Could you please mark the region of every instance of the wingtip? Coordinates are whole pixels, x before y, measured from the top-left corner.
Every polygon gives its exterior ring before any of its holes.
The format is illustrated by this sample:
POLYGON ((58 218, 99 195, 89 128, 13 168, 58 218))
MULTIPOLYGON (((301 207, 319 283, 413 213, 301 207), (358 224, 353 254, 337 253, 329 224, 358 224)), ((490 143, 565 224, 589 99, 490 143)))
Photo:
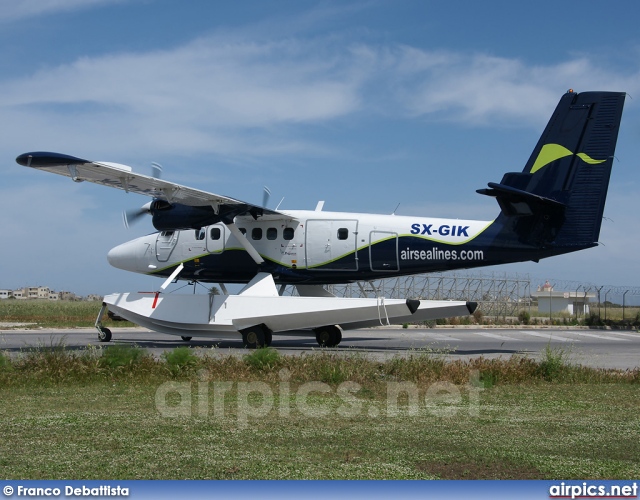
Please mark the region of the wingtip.
POLYGON ((21 154, 16 158, 16 162, 22 166, 41 167, 61 165, 69 165, 90 163, 90 161, 80 158, 64 154, 49 152, 41 152, 29 152, 21 154))
POLYGON ((21 165, 24 166, 30 166, 32 157, 32 153, 25 153, 20 155, 16 158, 16 162, 21 165))

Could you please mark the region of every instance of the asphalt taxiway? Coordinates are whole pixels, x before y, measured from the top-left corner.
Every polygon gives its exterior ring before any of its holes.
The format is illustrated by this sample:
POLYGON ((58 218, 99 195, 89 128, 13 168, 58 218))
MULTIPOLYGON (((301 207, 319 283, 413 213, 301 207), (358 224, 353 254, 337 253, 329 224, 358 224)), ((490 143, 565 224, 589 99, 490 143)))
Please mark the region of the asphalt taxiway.
MULTIPOLYGON (((577 329, 480 328, 393 328, 358 329, 344 332, 342 343, 330 351, 346 353, 362 353, 372 358, 384 360, 396 356, 406 356, 421 351, 431 352, 449 359, 466 359, 483 356, 487 358, 508 357, 516 354, 539 358, 549 346, 554 349, 561 349, 571 362, 593 367, 627 369, 640 368, 640 334, 633 331, 577 329)), ((189 342, 184 342, 178 337, 153 332, 140 328, 113 328, 113 340, 109 344, 98 342, 96 330, 92 328, 72 329, 0 330, 0 350, 11 355, 37 347, 64 345, 69 349, 84 349, 90 346, 104 346, 112 344, 136 345, 159 357, 164 351, 183 345, 188 345, 220 355, 240 355, 248 352, 243 347, 240 335, 211 339, 195 338, 189 342)), ((272 347, 287 355, 309 354, 322 350, 308 332, 295 332, 284 335, 274 334, 272 347)))

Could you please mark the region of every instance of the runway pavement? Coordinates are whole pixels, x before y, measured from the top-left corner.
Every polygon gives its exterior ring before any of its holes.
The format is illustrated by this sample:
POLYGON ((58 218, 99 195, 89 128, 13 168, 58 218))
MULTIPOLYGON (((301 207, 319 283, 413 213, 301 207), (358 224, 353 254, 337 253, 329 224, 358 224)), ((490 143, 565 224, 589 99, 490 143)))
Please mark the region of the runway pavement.
MULTIPOLYGON (((421 349, 441 354, 451 359, 466 359, 482 356, 489 358, 506 357, 520 353, 537 359, 548 346, 564 350, 572 362, 594 367, 628 369, 640 367, 640 334, 632 331, 577 329, 529 329, 516 327, 511 329, 465 328, 407 328, 381 328, 344 331, 342 344, 331 351, 344 353, 357 352, 381 360, 396 356, 407 356, 421 349)), ((195 339, 187 343, 176 337, 158 333, 139 328, 113 328, 113 341, 108 344, 99 343, 95 328, 76 329, 0 330, 0 350, 13 355, 34 347, 64 344, 68 349, 83 349, 89 346, 117 344, 137 345, 148 350, 156 356, 160 356, 163 351, 182 345, 188 345, 221 355, 246 353, 239 335, 213 339, 195 339)), ((285 335, 274 334, 272 347, 277 348, 281 353, 291 355, 321 351, 314 338, 308 332, 296 332, 285 335)))

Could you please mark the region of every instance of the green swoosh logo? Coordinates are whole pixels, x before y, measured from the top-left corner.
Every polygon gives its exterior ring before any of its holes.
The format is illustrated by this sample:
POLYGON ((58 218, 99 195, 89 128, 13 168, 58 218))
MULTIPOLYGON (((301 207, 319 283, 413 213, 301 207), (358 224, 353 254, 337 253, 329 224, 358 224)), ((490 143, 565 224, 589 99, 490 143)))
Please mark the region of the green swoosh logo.
MULTIPOLYGON (((572 151, 558 144, 545 144, 542 148, 530 172, 532 174, 541 169, 552 162, 574 154, 572 151)), ((599 164, 604 162, 607 160, 597 160, 584 153, 578 153, 577 156, 585 162, 591 165, 599 164)))

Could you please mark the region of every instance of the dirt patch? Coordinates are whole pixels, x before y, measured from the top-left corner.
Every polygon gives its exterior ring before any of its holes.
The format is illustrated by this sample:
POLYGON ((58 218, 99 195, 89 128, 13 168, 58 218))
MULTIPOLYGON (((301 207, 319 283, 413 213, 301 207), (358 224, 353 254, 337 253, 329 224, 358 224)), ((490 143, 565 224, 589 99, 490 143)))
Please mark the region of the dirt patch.
POLYGON ((454 480, 467 479, 545 479, 545 477, 539 470, 532 466, 518 465, 506 462, 485 463, 467 462, 421 462, 416 466, 420 470, 443 479, 450 479, 454 480))

